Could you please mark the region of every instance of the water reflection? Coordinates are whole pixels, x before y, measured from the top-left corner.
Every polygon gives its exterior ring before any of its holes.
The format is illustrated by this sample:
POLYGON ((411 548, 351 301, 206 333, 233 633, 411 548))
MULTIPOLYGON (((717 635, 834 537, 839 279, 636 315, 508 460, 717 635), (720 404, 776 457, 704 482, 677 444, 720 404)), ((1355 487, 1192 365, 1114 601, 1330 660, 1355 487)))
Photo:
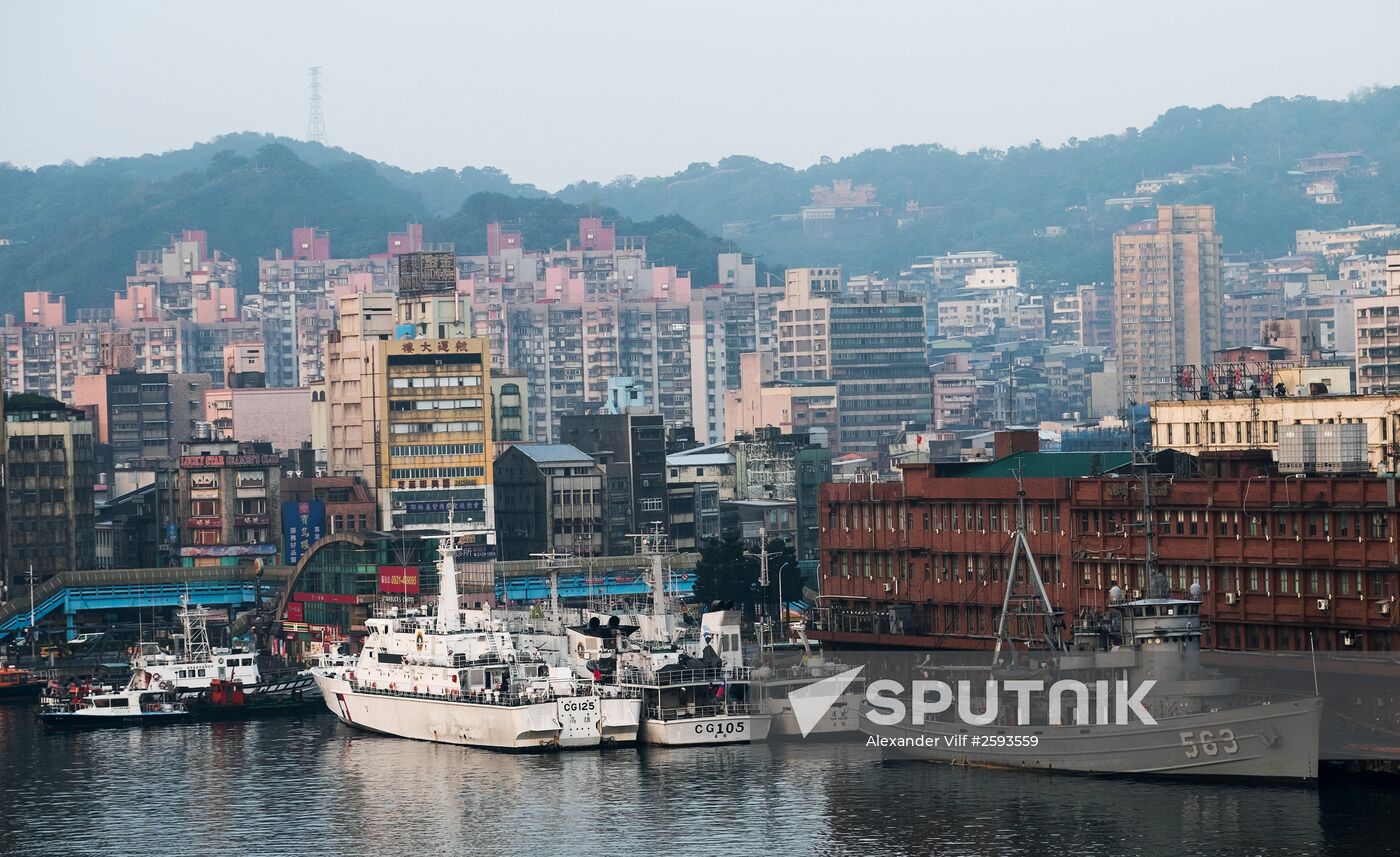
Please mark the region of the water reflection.
POLYGON ((1089 778, 950 768, 914 761, 885 761, 858 741, 706 748, 665 748, 519 757, 361 734, 325 718, 64 734, 48 732, 32 720, 32 709, 0 708, 0 854, 185 854, 215 846, 223 853, 374 855, 568 853, 851 853, 980 855, 1261 854, 1375 854, 1393 850, 1388 824, 1400 811, 1400 789, 1389 783, 1331 781, 1319 789, 1089 778))

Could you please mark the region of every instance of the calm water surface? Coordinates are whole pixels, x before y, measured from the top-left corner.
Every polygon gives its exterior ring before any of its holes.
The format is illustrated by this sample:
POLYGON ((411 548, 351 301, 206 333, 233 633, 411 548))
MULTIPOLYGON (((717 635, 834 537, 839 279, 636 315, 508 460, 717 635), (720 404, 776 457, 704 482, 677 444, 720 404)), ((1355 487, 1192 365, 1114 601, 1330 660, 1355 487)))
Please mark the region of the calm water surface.
POLYGON ((621 854, 635 855, 720 854, 1156 855, 1400 854, 1400 785, 1326 779, 1319 789, 1114 780, 950 768, 917 762, 886 762, 858 742, 682 749, 652 749, 517 756, 368 735, 344 727, 330 717, 73 733, 52 732, 33 720, 33 707, 0 707, 0 855, 366 854, 370 855, 621 854))

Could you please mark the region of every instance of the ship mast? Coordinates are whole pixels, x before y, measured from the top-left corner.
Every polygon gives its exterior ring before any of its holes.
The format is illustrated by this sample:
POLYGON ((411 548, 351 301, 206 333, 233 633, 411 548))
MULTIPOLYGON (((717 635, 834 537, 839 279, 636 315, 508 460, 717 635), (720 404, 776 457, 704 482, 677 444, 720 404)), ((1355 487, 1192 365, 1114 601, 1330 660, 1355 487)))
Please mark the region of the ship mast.
POLYGON ((437 537, 440 555, 438 565, 439 591, 438 614, 436 618, 437 629, 441 633, 451 633, 461 629, 460 602, 457 585, 455 561, 457 533, 453 521, 453 510, 450 506, 448 513, 448 525, 446 535, 437 537))
POLYGON ((637 540, 638 553, 650 558, 650 586, 652 594, 651 614, 657 623, 656 627, 660 629, 662 620, 666 613, 666 576, 663 561, 665 550, 662 523, 658 522, 653 525, 651 532, 628 535, 637 540))
POLYGON ((550 591, 550 617, 556 631, 562 633, 563 624, 559 596, 559 563, 572 557, 572 553, 549 551, 541 553, 532 553, 531 556, 542 560, 545 569, 549 575, 550 591))
POLYGON ((1170 598, 1169 582, 1158 566, 1157 559, 1155 524, 1155 510, 1151 480, 1151 466, 1146 454, 1139 450, 1134 450, 1134 467, 1139 471, 1142 480, 1143 498, 1145 549, 1144 565, 1147 575, 1147 595, 1151 598, 1170 598))
POLYGON ((1061 622, 1060 615, 1051 602, 1027 537, 1025 490, 1022 472, 1019 468, 1014 472, 1017 483, 1017 526, 1013 538, 1013 550, 997 630, 993 662, 1000 665, 1003 646, 1013 650, 1015 641, 1008 626, 1013 615, 1023 622, 1034 623, 1040 619, 1039 637, 1033 636, 1037 628, 1032 627, 1021 641, 1029 647, 1032 642, 1051 650, 1063 651, 1065 646, 1060 633, 1061 622), (1017 586, 1023 576, 1033 591, 1016 592, 1017 586))

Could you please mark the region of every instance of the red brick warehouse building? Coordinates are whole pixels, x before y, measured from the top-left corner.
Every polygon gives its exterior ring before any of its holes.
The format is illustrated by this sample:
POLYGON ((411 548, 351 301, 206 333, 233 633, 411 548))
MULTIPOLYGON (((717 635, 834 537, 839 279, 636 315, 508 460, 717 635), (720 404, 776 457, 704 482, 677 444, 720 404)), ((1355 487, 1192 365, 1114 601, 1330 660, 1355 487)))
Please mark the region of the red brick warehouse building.
MULTIPOLYGON (((908 465, 902 482, 842 483, 821 486, 821 596, 814 637, 836 644, 966 649, 992 647, 1016 528, 1018 472, 1024 489, 1028 537, 1051 598, 1070 620, 1081 611, 1104 610, 1108 589, 1116 582, 1134 595, 1145 588, 1142 480, 1131 471, 1129 453, 1044 453, 1020 450, 990 462, 908 465)), ((1393 477, 1278 475, 1267 458, 1254 455, 1199 459, 1167 451, 1159 455, 1151 482, 1157 523, 1158 562, 1178 598, 1195 582, 1203 586, 1203 614, 1209 621, 1203 645, 1229 650, 1389 652, 1397 647, 1395 595, 1400 591, 1400 517, 1393 477)))

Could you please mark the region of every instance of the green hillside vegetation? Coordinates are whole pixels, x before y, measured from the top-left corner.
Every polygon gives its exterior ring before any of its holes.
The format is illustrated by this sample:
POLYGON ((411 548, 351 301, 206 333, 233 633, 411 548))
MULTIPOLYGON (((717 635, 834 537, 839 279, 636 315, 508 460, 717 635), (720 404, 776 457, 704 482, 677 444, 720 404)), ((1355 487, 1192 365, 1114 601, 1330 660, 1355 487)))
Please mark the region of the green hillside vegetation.
MULTIPOLYGON (((0 235, 17 243, 0 249, 0 308, 16 310, 24 290, 44 289, 68 295, 72 307, 109 306, 112 291, 122 288, 138 251, 164 247, 169 235, 185 228, 207 229, 211 245, 243 263, 243 288, 256 288, 256 260, 288 245, 291 228, 310 224, 331 230, 333 252, 340 256, 359 256, 383 251, 386 234, 414 221, 423 223, 429 241, 454 241, 463 252, 484 252, 485 224, 493 220, 520 220, 530 247, 560 246, 577 232, 578 217, 598 216, 617 221, 621 233, 646 236, 653 259, 693 271, 697 281, 713 282, 717 254, 730 246, 675 215, 644 222, 630 222, 608 208, 567 204, 524 187, 531 197, 477 190, 454 203, 455 214, 439 217, 424 197, 451 195, 476 183, 476 178, 445 170, 412 174, 312 144, 299 144, 298 151, 311 156, 312 163, 284 144, 264 142, 248 155, 238 153, 252 135, 234 135, 234 148, 214 151, 210 145, 167 155, 51 167, 30 171, 0 166, 0 235)), ((495 184, 515 193, 523 191, 501 174, 495 184)))
POLYGON ((747 232, 738 238, 748 249, 789 264, 844 264, 853 272, 898 270, 916 256, 968 249, 991 249, 1020 260, 1029 279, 1041 282, 1111 280, 1111 234, 1151 212, 1105 209, 1104 199, 1133 195, 1136 182, 1199 165, 1230 163, 1240 171, 1165 188, 1158 201, 1214 203, 1227 250, 1283 254, 1292 247, 1294 230, 1400 219, 1400 87, 1359 92, 1345 101, 1270 98, 1246 108, 1175 108, 1147 127, 1050 148, 1037 143, 1008 149, 959 153, 937 145, 913 145, 864 152, 802 170, 745 157, 729 157, 716 164, 694 164, 674 176, 574 184, 559 193, 562 198, 611 206, 637 217, 677 212, 705 229, 720 233, 725 223, 747 222, 747 232), (894 211, 881 225, 849 240, 805 239, 798 224, 772 222, 771 217, 809 205, 811 188, 840 179, 876 186, 879 202, 894 211), (1342 205, 1320 206, 1303 195, 1303 180, 1288 174, 1298 159, 1320 152, 1362 150, 1378 167, 1378 176, 1341 180, 1342 205), (899 229, 894 223, 910 199, 930 211, 899 229), (1045 226, 1065 226, 1067 234, 1053 238, 1036 237, 1045 226))
POLYGON ((26 288, 67 293, 73 306, 105 306, 131 270, 135 252, 161 247, 180 228, 206 228, 212 245, 244 262, 246 288, 256 259, 286 245, 292 227, 314 225, 331 230, 336 255, 351 256, 382 250, 385 235, 411 221, 423 222, 429 241, 455 241, 465 253, 482 250, 486 221, 522 220, 528 247, 559 246, 574 233, 576 217, 590 215, 619 220, 619 233, 645 235, 653 260, 691 270, 698 285, 714 280, 715 253, 740 246, 771 265, 843 264, 849 273, 896 272, 916 256, 986 248, 1022 261, 1025 280, 1047 284, 1111 280, 1111 234, 1150 211, 1105 208, 1104 199, 1132 195, 1137 181, 1200 165, 1231 164, 1237 171, 1164 188, 1158 202, 1212 202, 1228 250, 1281 255, 1292 247, 1294 229, 1400 219, 1400 87, 1363 91, 1344 101, 1271 98, 1246 108, 1173 108, 1147 128, 1049 147, 1038 144, 961 153, 931 143, 868 151, 800 170, 739 155, 663 177, 577 183, 551 197, 490 167, 410 172, 339 149, 252 133, 233 134, 180 151, 23 170, 0 164, 0 236, 15 243, 0 249, 0 308, 13 309, 26 288), (809 202, 811 187, 842 179, 875 186, 885 215, 837 239, 808 236, 788 216, 809 202), (1342 205, 1319 206, 1303 194, 1303 179, 1289 173, 1298 159, 1322 151, 1362 150, 1376 167, 1376 176, 1341 179, 1342 205), (1062 227, 1059 237, 1041 237, 1046 227, 1062 227), (720 239, 728 223, 735 242, 720 239), (905 214, 911 200, 919 215, 905 214))

